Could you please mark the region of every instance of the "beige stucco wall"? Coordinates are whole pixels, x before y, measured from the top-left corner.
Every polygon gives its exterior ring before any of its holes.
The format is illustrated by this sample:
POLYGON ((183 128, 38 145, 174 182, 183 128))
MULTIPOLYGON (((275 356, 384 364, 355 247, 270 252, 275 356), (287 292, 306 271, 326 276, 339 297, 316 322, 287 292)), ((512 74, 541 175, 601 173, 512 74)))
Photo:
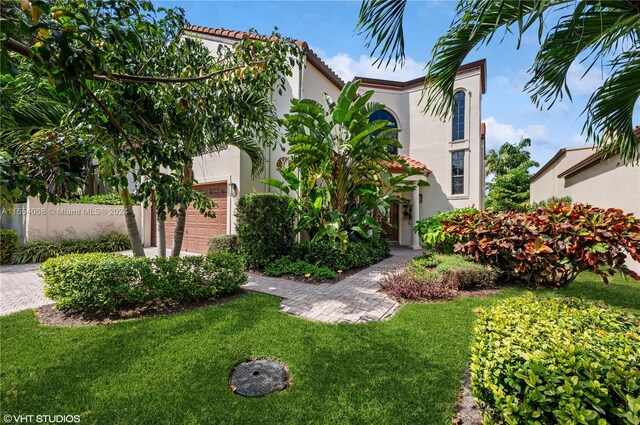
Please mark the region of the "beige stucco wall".
POLYGON ((564 192, 563 183, 557 176, 567 169, 581 161, 593 153, 591 147, 587 147, 569 148, 542 172, 535 176, 530 185, 530 198, 531 202, 539 202, 547 199, 553 196, 565 196, 564 192))
MULTIPOLYGON (((124 207, 115 205, 75 204, 52 204, 48 203, 42 204, 37 198, 28 198, 26 206, 26 225, 25 240, 71 238, 81 238, 94 235, 107 230, 114 230, 127 234, 124 212, 124 207)), ((136 216, 137 224, 145 246, 150 246, 151 238, 151 218, 150 211, 134 205, 133 209, 136 216)))

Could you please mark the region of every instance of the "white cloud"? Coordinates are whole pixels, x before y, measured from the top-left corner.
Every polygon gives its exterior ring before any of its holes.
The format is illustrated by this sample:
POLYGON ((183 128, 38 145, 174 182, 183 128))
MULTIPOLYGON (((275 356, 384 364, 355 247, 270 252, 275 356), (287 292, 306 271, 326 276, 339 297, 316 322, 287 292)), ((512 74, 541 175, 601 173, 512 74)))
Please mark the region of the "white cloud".
POLYGON ((492 116, 484 119, 487 129, 487 149, 496 149, 501 145, 507 142, 512 143, 516 143, 526 137, 531 138, 534 143, 538 142, 549 142, 550 139, 547 127, 541 124, 537 124, 529 125, 525 128, 517 128, 510 124, 500 123, 492 116))
POLYGON ((577 146, 584 145, 586 141, 586 137, 582 134, 576 133, 571 136, 569 140, 570 140, 571 144, 577 146))
POLYGON ((355 76, 384 79, 399 81, 405 81, 424 76, 426 72, 424 69, 426 63, 418 62, 408 56, 403 67, 397 67, 394 72, 392 64, 388 67, 374 65, 375 59, 365 55, 361 55, 357 60, 345 53, 339 53, 331 57, 322 57, 325 61, 343 80, 348 81, 352 80, 355 76))
POLYGON ((574 62, 570 67, 567 74, 567 84, 572 94, 585 95, 589 95, 601 85, 607 76, 597 65, 593 67, 585 74, 587 67, 580 63, 574 62))

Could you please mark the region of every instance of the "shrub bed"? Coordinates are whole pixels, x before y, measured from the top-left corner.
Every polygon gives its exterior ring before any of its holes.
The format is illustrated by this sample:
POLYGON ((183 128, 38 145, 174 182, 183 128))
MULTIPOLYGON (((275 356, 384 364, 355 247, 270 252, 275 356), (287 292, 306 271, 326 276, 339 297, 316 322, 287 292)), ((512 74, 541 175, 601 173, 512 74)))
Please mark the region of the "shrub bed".
POLYGON ((130 249, 130 241, 127 235, 114 231, 110 231, 92 237, 81 239, 62 239, 54 241, 46 239, 30 241, 23 244, 18 244, 15 248, 11 258, 12 264, 22 264, 42 262, 50 258, 62 255, 78 253, 109 252, 116 252, 130 249))
POLYGON ((12 256, 18 241, 18 236, 16 231, 12 229, 0 229, 0 264, 6 264, 11 262, 11 258, 12 256))
POLYGON ((107 194, 95 195, 88 195, 76 198, 67 199, 63 201, 69 203, 82 204, 90 204, 113 205, 123 205, 122 200, 118 192, 114 191, 107 194))
POLYGON ((513 279, 528 284, 561 286, 573 280, 581 272, 590 271, 601 276, 605 282, 617 271, 640 280, 639 275, 628 269, 625 263, 627 253, 634 261, 640 261, 640 221, 630 214, 624 214, 620 209, 603 209, 581 204, 550 203, 531 213, 501 212, 497 213, 481 212, 454 217, 445 222, 445 231, 453 234, 459 241, 455 248, 456 252, 472 256, 481 263, 490 265, 511 275, 513 279))
POLYGON ((239 241, 237 235, 222 235, 220 236, 216 236, 211 238, 208 243, 208 253, 234 253, 238 251, 239 241))
POLYGON ((294 261, 299 260, 335 271, 339 270, 344 271, 368 266, 377 263, 390 256, 390 247, 388 241, 382 238, 376 237, 369 240, 357 241, 348 241, 346 252, 344 252, 339 248, 334 247, 329 241, 305 242, 293 245, 291 257, 294 261))
POLYGON ((428 301, 449 300, 459 295, 459 291, 481 289, 486 288, 496 283, 497 276, 495 272, 485 266, 468 260, 458 255, 433 254, 421 256, 411 261, 401 273, 389 276, 383 281, 383 288, 392 297, 399 300, 428 301))
POLYGON ((94 253, 92 254, 72 254, 49 259, 41 267, 45 284, 45 295, 55 301, 59 309, 77 312, 96 313, 111 313, 124 308, 180 301, 193 301, 211 298, 236 291, 247 279, 240 260, 236 256, 229 254, 212 254, 205 257, 193 256, 182 258, 155 258, 133 257, 117 254, 94 253))
POLYGON ((637 424, 640 420, 640 338, 639 318, 622 312, 612 311, 601 305, 576 299, 538 298, 529 296, 509 299, 480 314, 475 329, 475 341, 472 347, 471 374, 473 395, 485 405, 486 423, 527 424, 605 424, 637 424))
POLYGON ((457 242, 456 235, 452 233, 444 231, 445 223, 455 217, 463 216, 469 214, 474 214, 478 212, 477 208, 470 207, 466 208, 462 208, 449 211, 440 212, 436 215, 419 220, 414 227, 413 231, 419 234, 425 244, 425 249, 435 251, 441 253, 453 253, 455 243, 457 242))
POLYGON ((241 197, 238 202, 236 213, 237 217, 237 232, 240 243, 238 251, 249 268, 261 268, 280 257, 290 253, 294 238, 293 216, 289 207, 291 200, 287 195, 268 193, 252 193, 241 197))
POLYGON ((274 277, 286 275, 301 276, 318 280, 325 280, 335 278, 335 273, 328 268, 314 265, 301 260, 292 260, 288 255, 273 262, 266 267, 264 271, 265 275, 274 277))

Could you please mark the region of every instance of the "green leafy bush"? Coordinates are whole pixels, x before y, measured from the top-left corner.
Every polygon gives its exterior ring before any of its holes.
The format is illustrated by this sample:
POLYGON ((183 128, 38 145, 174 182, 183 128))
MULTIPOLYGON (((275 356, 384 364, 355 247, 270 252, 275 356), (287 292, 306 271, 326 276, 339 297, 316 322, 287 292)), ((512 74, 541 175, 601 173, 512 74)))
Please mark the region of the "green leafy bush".
POLYGON ((568 204, 572 203, 572 198, 569 196, 557 197, 553 196, 544 200, 537 202, 531 204, 527 209, 528 212, 532 212, 538 209, 538 208, 550 206, 551 204, 555 204, 562 203, 568 204))
POLYGON ((22 264, 42 262, 50 258, 62 255, 77 253, 108 252, 116 252, 130 249, 130 241, 127 235, 121 233, 116 231, 108 231, 95 236, 82 239, 36 240, 17 245, 13 253, 11 260, 12 264, 22 264))
POLYGON ((481 311, 475 327, 475 340, 472 347, 471 374, 473 395, 485 406, 485 423, 526 424, 640 424, 640 319, 629 314, 611 310, 602 305, 576 299, 536 298, 530 294, 524 297, 505 300, 487 311, 481 311))
POLYGON ((498 213, 483 212, 454 217, 445 222, 444 231, 454 234, 459 242, 456 246, 456 252, 471 256, 478 261, 510 274, 511 279, 527 284, 561 286, 573 280, 581 272, 590 271, 600 275, 605 282, 617 271, 640 280, 640 276, 625 265, 627 254, 635 261, 640 261, 640 221, 631 214, 625 214, 619 209, 603 209, 583 204, 552 203, 531 213, 504 212, 498 213))
POLYGON ((436 215, 419 220, 414 227, 413 231, 418 233, 424 242, 426 250, 433 250, 437 252, 448 254, 453 253, 454 246, 457 241, 455 234, 444 231, 444 222, 450 220, 455 217, 462 216, 468 214, 474 214, 478 212, 477 208, 469 207, 465 208, 456 209, 452 211, 440 212, 436 215))
POLYGON ((269 264, 264 271, 267 276, 278 276, 287 275, 311 277, 316 280, 334 279, 335 273, 331 270, 325 267, 320 267, 301 260, 294 261, 289 256, 285 256, 269 264))
POLYGON ((347 248, 345 252, 328 241, 324 240, 315 242, 305 242, 293 245, 291 257, 294 260, 300 260, 336 271, 340 270, 345 271, 356 268, 368 266, 376 263, 390 256, 390 247, 387 240, 379 237, 374 237, 368 240, 351 241, 347 244, 347 248))
POLYGON ((232 254, 211 254, 205 257, 200 256, 161 258, 132 257, 119 254, 94 253, 92 254, 72 254, 49 259, 41 267, 45 284, 45 295, 55 301, 58 308, 71 311, 93 313, 109 313, 124 308, 177 301, 192 301, 211 298, 236 291, 247 280, 241 261, 232 254))
POLYGON ((17 244, 18 240, 18 236, 16 231, 12 229, 0 229, 0 263, 5 264, 10 263, 12 255, 17 244))
POLYGON ((216 236, 211 238, 208 243, 208 253, 234 253, 238 251, 239 241, 237 235, 222 235, 220 236, 216 236))
POLYGON ((68 203, 83 204, 91 204, 114 205, 122 205, 122 200, 118 192, 113 191, 107 194, 84 196, 77 198, 68 199, 63 201, 68 203))
POLYGON ((238 251, 243 258, 247 266, 251 268, 262 268, 279 257, 289 254, 294 240, 294 233, 293 216, 289 207, 291 199, 285 195, 269 193, 253 193, 242 196, 239 200, 236 212, 237 218, 237 232, 240 243, 238 251))

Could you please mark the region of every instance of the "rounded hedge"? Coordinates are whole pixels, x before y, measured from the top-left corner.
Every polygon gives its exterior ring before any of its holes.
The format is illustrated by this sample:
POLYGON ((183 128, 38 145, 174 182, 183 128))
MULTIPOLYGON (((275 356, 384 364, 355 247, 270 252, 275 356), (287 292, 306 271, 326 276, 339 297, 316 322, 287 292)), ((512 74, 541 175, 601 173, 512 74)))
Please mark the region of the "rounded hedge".
POLYGON ((471 377, 473 394, 485 409, 485 422, 512 424, 605 424, 631 424, 640 422, 640 319, 628 313, 610 310, 603 305, 576 299, 550 298, 537 298, 530 294, 524 297, 506 300, 480 313, 475 329, 475 339, 472 349, 471 377))
POLYGON ((11 262, 11 257, 13 253, 18 242, 18 236, 16 231, 12 229, 4 229, 0 228, 0 264, 6 264, 11 262))
POLYGON ((241 262, 236 256, 229 254, 211 254, 205 257, 198 256, 162 258, 131 257, 120 254, 93 253, 64 255, 47 260, 41 267, 45 284, 45 295, 55 301, 58 308, 71 311, 95 313, 106 313, 140 305, 159 304, 178 301, 193 301, 211 298, 236 291, 247 279, 241 262))

